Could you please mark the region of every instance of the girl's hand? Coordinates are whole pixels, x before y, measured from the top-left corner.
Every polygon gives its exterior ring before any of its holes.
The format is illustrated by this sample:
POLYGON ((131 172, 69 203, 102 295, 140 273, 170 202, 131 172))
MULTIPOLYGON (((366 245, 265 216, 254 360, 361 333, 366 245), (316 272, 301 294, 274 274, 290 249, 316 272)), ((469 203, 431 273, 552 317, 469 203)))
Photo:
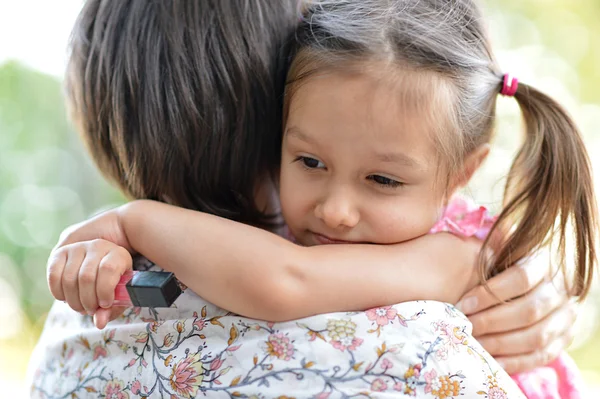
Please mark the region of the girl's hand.
POLYGON ((102 239, 113 243, 128 250, 129 252, 133 252, 121 223, 120 212, 121 208, 116 208, 104 212, 90 219, 69 227, 62 232, 55 249, 70 244, 98 239, 102 239))
POLYGON ((123 273, 132 269, 132 256, 126 249, 106 240, 97 239, 93 240, 66 245, 54 250, 49 258, 47 272, 49 288, 52 294, 57 300, 66 301, 69 306, 76 311, 93 315, 102 308, 95 320, 96 326, 101 329, 106 325, 112 312, 111 308, 114 300, 114 291, 123 273))
MULTIPOLYGON (((71 226, 63 231, 55 248, 55 252, 66 245, 98 239, 109 241, 134 253, 130 245, 121 223, 120 214, 120 208, 116 208, 102 213, 93 218, 71 226)), ((100 307, 94 316, 95 325, 99 328, 103 328, 108 322, 113 320, 123 313, 126 307, 115 307, 108 309, 100 307)), ((81 313, 84 313, 82 309, 81 313)))
POLYGON ((521 265, 516 265, 489 280, 487 285, 498 298, 490 294, 484 286, 479 286, 466 293, 457 306, 467 315, 473 324, 473 334, 487 351, 495 357, 510 375, 549 364, 559 353, 569 345, 573 336, 573 323, 576 317, 576 308, 574 303, 568 299, 562 279, 558 277, 553 280, 554 272, 542 261, 533 259, 521 265), (511 302, 501 304, 498 299, 511 302))

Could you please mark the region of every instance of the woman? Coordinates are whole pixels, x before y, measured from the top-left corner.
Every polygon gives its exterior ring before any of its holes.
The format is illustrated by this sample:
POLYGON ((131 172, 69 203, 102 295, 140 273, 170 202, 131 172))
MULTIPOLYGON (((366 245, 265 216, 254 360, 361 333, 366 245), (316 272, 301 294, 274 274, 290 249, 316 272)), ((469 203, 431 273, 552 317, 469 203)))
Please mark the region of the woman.
MULTIPOLYGON (((118 2, 87 1, 75 29, 68 81, 74 118, 100 169, 132 197, 154 199, 274 230, 278 225, 272 173, 279 161, 281 108, 280 101, 285 73, 284 46, 297 21, 296 2, 249 2, 227 1, 185 2, 118 2)), ((211 390, 218 385, 223 356, 213 357, 209 363, 186 355, 184 361, 153 354, 151 366, 140 351, 134 353, 125 338, 134 336, 136 342, 156 353, 182 344, 198 346, 198 342, 178 339, 186 332, 200 337, 207 324, 219 329, 227 315, 214 308, 199 306, 201 300, 190 292, 179 308, 153 314, 131 309, 105 334, 95 331, 87 319, 76 318, 58 305, 49 317, 46 331, 31 365, 34 376, 34 394, 43 397, 90 394, 124 395, 123 390, 144 396, 166 393, 193 396, 207 387, 209 377, 211 390), (66 339, 52 341, 51 333, 61 329, 66 339), (200 382, 182 379, 184 375, 202 376, 200 382), (126 370, 115 376, 114 370, 126 370), (55 396, 50 387, 58 389, 55 396)), ((525 265, 490 280, 491 289, 502 299, 523 298, 495 308, 496 300, 481 286, 465 296, 460 308, 472 316, 475 332, 482 344, 501 360, 509 373, 543 365, 569 341, 571 311, 564 295, 548 288, 552 283, 539 284, 546 276, 530 274, 536 270, 525 265), (548 300, 538 301, 545 294, 548 300), (542 302, 546 308, 535 307, 542 302)), ((90 234, 110 239, 111 231, 97 232, 92 222, 71 229, 61 243, 83 240, 90 234)), ((234 344, 244 332, 235 328, 221 331, 234 344)), ((272 332, 271 348, 285 348, 285 337, 272 332)), ((274 328, 248 322, 248 328, 274 328)))

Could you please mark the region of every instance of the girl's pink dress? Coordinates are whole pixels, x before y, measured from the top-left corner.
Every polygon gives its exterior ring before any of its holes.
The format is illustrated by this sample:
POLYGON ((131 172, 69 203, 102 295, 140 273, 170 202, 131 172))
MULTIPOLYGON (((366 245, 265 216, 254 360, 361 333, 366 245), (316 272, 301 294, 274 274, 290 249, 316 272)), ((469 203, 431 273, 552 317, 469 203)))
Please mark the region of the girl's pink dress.
MULTIPOLYGON (((567 353, 561 353, 558 358, 546 366, 537 368, 531 371, 521 373, 511 376, 521 389, 528 399, 579 399, 583 397, 583 380, 575 363, 567 353)), ((491 216, 485 207, 477 206, 465 198, 457 196, 453 198, 446 210, 443 217, 432 229, 430 233, 449 232, 464 237, 476 237, 483 240, 487 237, 497 217, 491 216)))

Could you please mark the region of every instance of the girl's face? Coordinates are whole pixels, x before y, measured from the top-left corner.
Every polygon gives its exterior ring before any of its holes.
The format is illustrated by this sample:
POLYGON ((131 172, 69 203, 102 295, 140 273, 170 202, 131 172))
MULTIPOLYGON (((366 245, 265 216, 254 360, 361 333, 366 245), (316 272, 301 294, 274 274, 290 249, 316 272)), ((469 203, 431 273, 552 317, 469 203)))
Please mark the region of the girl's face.
POLYGON ((434 99, 434 91, 417 87, 399 90, 403 85, 420 86, 406 78, 399 82, 387 81, 371 74, 347 74, 333 73, 310 78, 302 82, 292 96, 283 139, 280 192, 283 215, 293 235, 301 245, 313 245, 339 243, 365 243, 388 244, 402 242, 427 234, 439 217, 444 204, 447 183, 436 178, 446 174, 437 167, 439 157, 432 138, 435 130, 434 120, 444 120, 444 111, 437 109, 441 98, 434 99))

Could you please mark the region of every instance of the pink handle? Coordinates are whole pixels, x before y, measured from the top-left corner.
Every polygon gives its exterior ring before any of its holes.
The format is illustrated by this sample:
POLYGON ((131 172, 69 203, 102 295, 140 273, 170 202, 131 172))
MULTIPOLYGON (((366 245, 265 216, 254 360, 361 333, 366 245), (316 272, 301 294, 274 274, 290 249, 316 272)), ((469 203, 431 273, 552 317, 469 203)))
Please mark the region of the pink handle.
POLYGON ((133 305, 130 299, 129 294, 127 290, 126 285, 133 277, 138 271, 128 271, 122 275, 115 289, 115 298, 112 306, 133 306, 133 305))

